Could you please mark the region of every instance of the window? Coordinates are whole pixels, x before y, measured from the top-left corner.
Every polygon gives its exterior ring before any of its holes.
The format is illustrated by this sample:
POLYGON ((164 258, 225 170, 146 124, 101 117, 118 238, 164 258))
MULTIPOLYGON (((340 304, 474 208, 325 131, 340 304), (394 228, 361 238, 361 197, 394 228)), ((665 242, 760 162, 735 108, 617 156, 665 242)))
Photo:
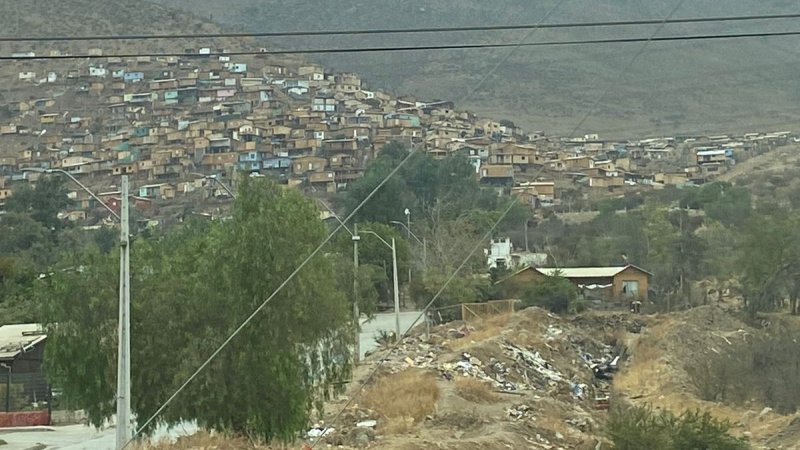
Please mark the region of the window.
POLYGON ((623 281, 623 285, 622 290, 623 295, 629 297, 637 297, 639 293, 639 281, 623 281))

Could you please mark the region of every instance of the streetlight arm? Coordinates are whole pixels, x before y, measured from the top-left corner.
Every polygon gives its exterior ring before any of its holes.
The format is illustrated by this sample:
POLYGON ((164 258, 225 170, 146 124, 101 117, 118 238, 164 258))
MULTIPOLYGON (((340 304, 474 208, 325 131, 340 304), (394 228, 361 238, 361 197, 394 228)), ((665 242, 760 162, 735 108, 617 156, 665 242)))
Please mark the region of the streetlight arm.
POLYGON ((217 178, 217 175, 207 175, 197 172, 193 172, 190 174, 198 176, 203 178, 212 180, 221 186, 226 192, 230 197, 235 199, 236 197, 235 193, 226 185, 222 181, 217 178))
POLYGON ((423 245, 423 244, 422 240, 411 231, 406 224, 403 223, 398 221, 390 221, 391 224, 395 224, 400 225, 420 244, 423 245))
POLYGON ((392 249, 393 245, 390 244, 379 235, 376 233, 372 231, 366 230, 361 230, 360 233, 365 234, 369 234, 373 235, 378 238, 381 242, 389 248, 392 249))
POLYGON ((355 238, 356 234, 347 227, 347 226, 341 219, 324 201, 320 199, 320 200, 317 201, 328 211, 332 214, 341 225, 351 236, 355 238))
POLYGON ((69 178, 83 190, 106 209, 119 221, 121 221, 120 215, 118 214, 102 200, 70 173, 62 169, 49 169, 27 168, 23 168, 23 172, 51 173, 59 173, 65 175, 69 178))
POLYGON ((237 196, 233 193, 231 189, 220 180, 215 177, 211 178, 224 189, 228 194, 231 197, 235 199, 237 196))

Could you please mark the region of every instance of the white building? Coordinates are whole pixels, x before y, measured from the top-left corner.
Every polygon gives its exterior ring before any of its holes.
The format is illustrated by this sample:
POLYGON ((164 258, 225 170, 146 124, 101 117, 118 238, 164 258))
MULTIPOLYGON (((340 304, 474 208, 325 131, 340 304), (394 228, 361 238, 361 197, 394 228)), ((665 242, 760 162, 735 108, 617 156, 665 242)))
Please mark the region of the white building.
POLYGON ((515 252, 510 238, 503 238, 501 239, 494 239, 491 241, 490 248, 484 251, 487 257, 487 265, 490 270, 504 267, 508 269, 520 268, 528 266, 533 267, 540 267, 547 264, 547 253, 536 253, 524 251, 519 252, 515 252))

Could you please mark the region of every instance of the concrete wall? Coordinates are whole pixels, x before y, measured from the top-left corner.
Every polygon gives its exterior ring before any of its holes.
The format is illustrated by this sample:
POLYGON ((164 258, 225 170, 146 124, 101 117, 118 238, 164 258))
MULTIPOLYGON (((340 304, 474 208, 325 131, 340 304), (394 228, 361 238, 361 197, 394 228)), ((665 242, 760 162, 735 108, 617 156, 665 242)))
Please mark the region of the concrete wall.
POLYGON ((19 412, 5 413, 0 413, 0 428, 30 426, 36 426, 49 425, 50 419, 48 411, 19 412))

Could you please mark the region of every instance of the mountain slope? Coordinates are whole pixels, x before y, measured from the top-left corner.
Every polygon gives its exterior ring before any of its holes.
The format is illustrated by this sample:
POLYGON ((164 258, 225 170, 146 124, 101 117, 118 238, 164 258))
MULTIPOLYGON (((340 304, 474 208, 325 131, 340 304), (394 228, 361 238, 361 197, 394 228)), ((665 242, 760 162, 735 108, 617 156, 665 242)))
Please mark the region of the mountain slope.
MULTIPOLYGON (((798 66, 797 37, 699 42, 651 43, 633 67, 620 77, 620 72, 640 49, 642 44, 592 46, 519 48, 463 106, 484 114, 509 119, 530 128, 569 134, 604 90, 610 88, 608 95, 577 134, 590 131, 619 137, 645 133, 666 134, 696 131, 739 131, 752 128, 783 127, 800 119, 800 80, 795 75, 798 66)), ((388 0, 360 0, 296 1, 289 4, 275 0, 230 0, 223 3, 209 0, 155 0, 161 4, 186 9, 204 17, 211 17, 230 29, 272 31, 461 26, 483 24, 536 24, 557 1, 508 0, 497 2, 470 0, 420 0, 400 3, 388 0)), ((361 72, 372 84, 405 94, 460 100, 511 50, 507 49, 318 56, 318 60, 337 69, 361 72)), ((565 22, 664 18, 678 2, 673 0, 565 0, 558 5, 548 22, 565 22)), ((270 42, 286 48, 315 47, 444 44, 459 42, 518 42, 526 31, 508 33, 460 33, 405 36, 395 35, 276 40, 270 42)), ((673 17, 719 16, 753 14, 774 14, 800 11, 800 2, 793 0, 733 0, 725 2, 698 0, 684 3, 673 17)), ((655 27, 630 27, 626 29, 578 29, 538 31, 528 41, 602 38, 627 35, 648 37, 655 27)), ((793 29, 797 21, 785 21, 665 27, 661 35, 793 29)))

